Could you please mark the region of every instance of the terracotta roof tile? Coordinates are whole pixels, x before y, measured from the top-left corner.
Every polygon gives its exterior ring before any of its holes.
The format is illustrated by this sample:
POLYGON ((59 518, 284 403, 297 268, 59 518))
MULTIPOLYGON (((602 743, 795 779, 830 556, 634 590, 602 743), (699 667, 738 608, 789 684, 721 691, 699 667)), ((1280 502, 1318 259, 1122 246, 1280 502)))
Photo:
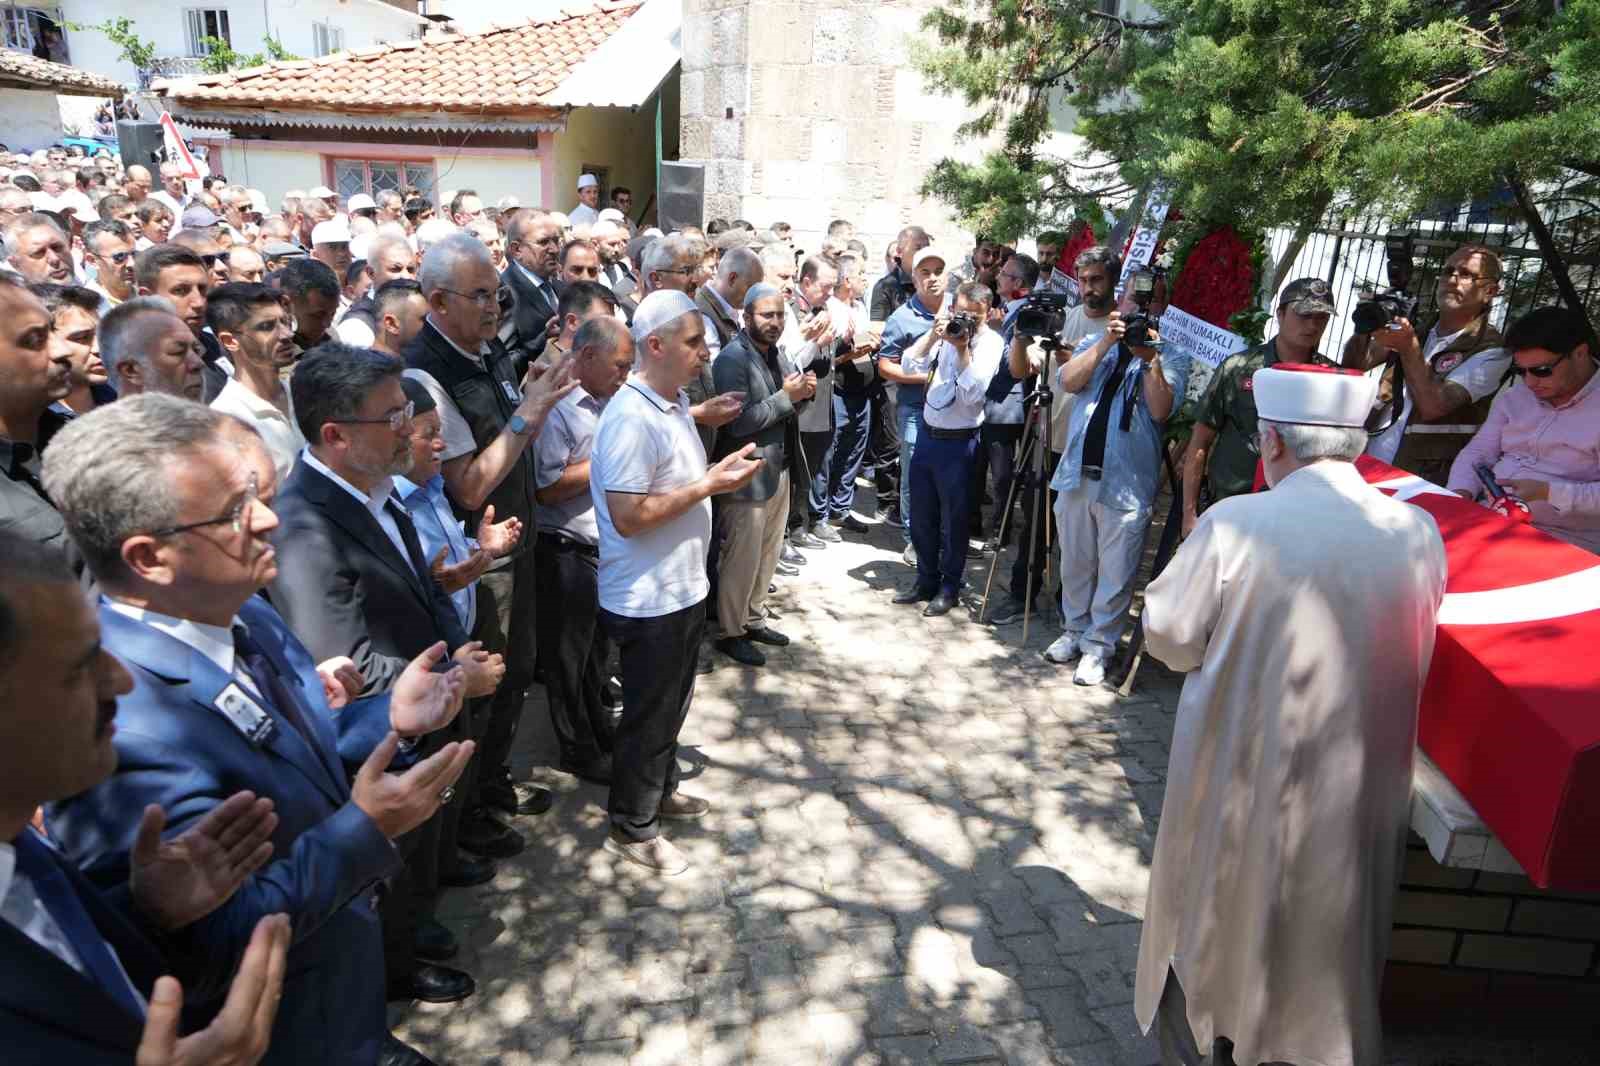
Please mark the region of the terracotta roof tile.
POLYGON ((57 92, 76 95, 97 95, 120 97, 124 91, 121 85, 114 80, 67 65, 41 59, 24 53, 0 49, 0 84, 53 90, 57 92))
POLYGON ((155 86, 162 95, 187 108, 266 106, 325 111, 356 110, 453 112, 477 115, 504 115, 547 110, 543 97, 557 88, 570 72, 641 7, 642 0, 605 0, 599 3, 568 8, 557 18, 532 19, 471 34, 444 35, 345 52, 314 60, 285 61, 222 75, 163 81, 155 86))

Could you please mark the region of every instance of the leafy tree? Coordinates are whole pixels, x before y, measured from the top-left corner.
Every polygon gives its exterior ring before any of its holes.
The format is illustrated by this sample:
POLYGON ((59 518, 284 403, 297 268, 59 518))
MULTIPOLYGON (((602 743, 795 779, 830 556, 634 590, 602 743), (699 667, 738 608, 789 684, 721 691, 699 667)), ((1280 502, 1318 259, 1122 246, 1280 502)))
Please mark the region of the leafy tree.
POLYGON ((1242 230, 1309 225, 1332 204, 1404 212, 1443 200, 1459 200, 1509 185, 1519 194, 1569 167, 1600 176, 1600 0, 1152 0, 1135 15, 1113 15, 1097 0, 948 0, 924 20, 938 42, 920 53, 920 66, 935 87, 960 96, 978 110, 964 133, 998 138, 999 145, 976 162, 944 159, 929 174, 925 189, 955 206, 970 226, 1006 237, 1081 216, 1163 178, 1190 220, 1229 221, 1242 230), (1074 108, 1088 152, 1080 159, 1050 154, 1045 147, 1062 107, 1074 108))
POLYGON ((263 37, 264 52, 248 54, 236 52, 226 40, 212 36, 200 37, 200 43, 206 50, 206 55, 201 58, 200 64, 203 72, 217 74, 232 70, 259 66, 271 61, 291 60, 301 58, 288 52, 275 37, 263 37))
POLYGON ((103 34, 120 49, 116 59, 128 61, 137 70, 143 71, 151 68, 157 57, 156 45, 134 34, 132 20, 127 18, 109 18, 98 24, 66 23, 69 32, 95 31, 103 34))

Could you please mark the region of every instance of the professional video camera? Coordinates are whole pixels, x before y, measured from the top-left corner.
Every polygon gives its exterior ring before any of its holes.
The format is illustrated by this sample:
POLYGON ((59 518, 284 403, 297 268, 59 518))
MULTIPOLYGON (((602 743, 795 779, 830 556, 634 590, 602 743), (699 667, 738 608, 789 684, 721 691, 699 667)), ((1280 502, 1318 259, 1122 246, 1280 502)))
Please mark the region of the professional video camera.
POLYGON ((1017 333, 1028 337, 1054 339, 1060 336, 1065 324, 1065 317, 1069 298, 1066 293, 1052 292, 1032 292, 1026 298, 1015 319, 1014 328, 1017 333))
POLYGON ((979 328, 979 322, 976 316, 966 313, 954 313, 946 324, 944 334, 947 339, 960 339, 973 337, 979 328))
POLYGON ((1151 316, 1148 312, 1154 297, 1155 273, 1140 270, 1132 275, 1129 282, 1129 293, 1137 308, 1137 312, 1124 320, 1125 328, 1123 343, 1131 347, 1151 347, 1151 331, 1159 332, 1160 316, 1151 316))
POLYGON ((1370 333, 1386 327, 1390 323, 1399 318, 1415 321, 1418 300, 1409 296, 1401 289, 1389 289, 1375 294, 1370 298, 1357 303, 1352 313, 1352 320, 1356 332, 1360 334, 1370 333))

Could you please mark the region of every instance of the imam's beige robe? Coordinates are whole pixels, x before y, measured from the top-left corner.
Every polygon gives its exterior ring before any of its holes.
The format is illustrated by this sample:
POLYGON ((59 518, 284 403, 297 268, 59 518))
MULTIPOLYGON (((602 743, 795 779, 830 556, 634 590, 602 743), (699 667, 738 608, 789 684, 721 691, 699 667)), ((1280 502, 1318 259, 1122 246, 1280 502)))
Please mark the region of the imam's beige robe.
POLYGON ((1378 994, 1408 816, 1418 701, 1432 651, 1446 570, 1442 540, 1432 517, 1369 486, 1350 463, 1323 461, 1293 472, 1270 492, 1230 498, 1209 509, 1161 576, 1147 590, 1143 618, 1149 652, 1187 676, 1177 714, 1139 957, 1135 1007, 1141 1028, 1150 1031, 1170 965, 1187 995, 1188 1018, 1202 1052, 1218 1035, 1233 1040, 1239 1066, 1281 1061, 1303 1066, 1379 1066, 1378 994))

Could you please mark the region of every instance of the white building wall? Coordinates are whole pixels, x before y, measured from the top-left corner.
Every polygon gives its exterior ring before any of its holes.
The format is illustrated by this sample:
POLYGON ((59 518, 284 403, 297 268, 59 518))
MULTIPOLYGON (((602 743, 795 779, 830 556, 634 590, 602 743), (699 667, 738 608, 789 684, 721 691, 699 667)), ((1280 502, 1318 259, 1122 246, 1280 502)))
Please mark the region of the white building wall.
POLYGON ((0 91, 0 140, 12 151, 32 151, 59 142, 62 136, 61 116, 57 97, 53 92, 6 89, 0 91))
POLYGON ((535 153, 530 150, 517 156, 482 156, 436 157, 435 164, 441 205, 448 203, 442 197, 443 193, 474 189, 485 204, 493 206, 501 197, 514 196, 520 205, 529 206, 540 203, 542 169, 535 153))
MULTIPOLYGON (((422 19, 376 0, 203 0, 193 3, 159 4, 144 0, 61 0, 60 9, 68 24, 97 25, 111 18, 130 18, 133 32, 154 44, 160 57, 180 57, 189 55, 185 10, 192 7, 221 8, 228 11, 230 40, 236 52, 251 54, 264 51, 264 38, 277 35, 288 52, 308 58, 313 57, 313 23, 328 22, 344 29, 344 45, 350 49, 414 37, 422 19)), ((134 85, 137 74, 131 64, 117 58, 120 48, 96 30, 86 28, 66 35, 72 65, 134 85)))

